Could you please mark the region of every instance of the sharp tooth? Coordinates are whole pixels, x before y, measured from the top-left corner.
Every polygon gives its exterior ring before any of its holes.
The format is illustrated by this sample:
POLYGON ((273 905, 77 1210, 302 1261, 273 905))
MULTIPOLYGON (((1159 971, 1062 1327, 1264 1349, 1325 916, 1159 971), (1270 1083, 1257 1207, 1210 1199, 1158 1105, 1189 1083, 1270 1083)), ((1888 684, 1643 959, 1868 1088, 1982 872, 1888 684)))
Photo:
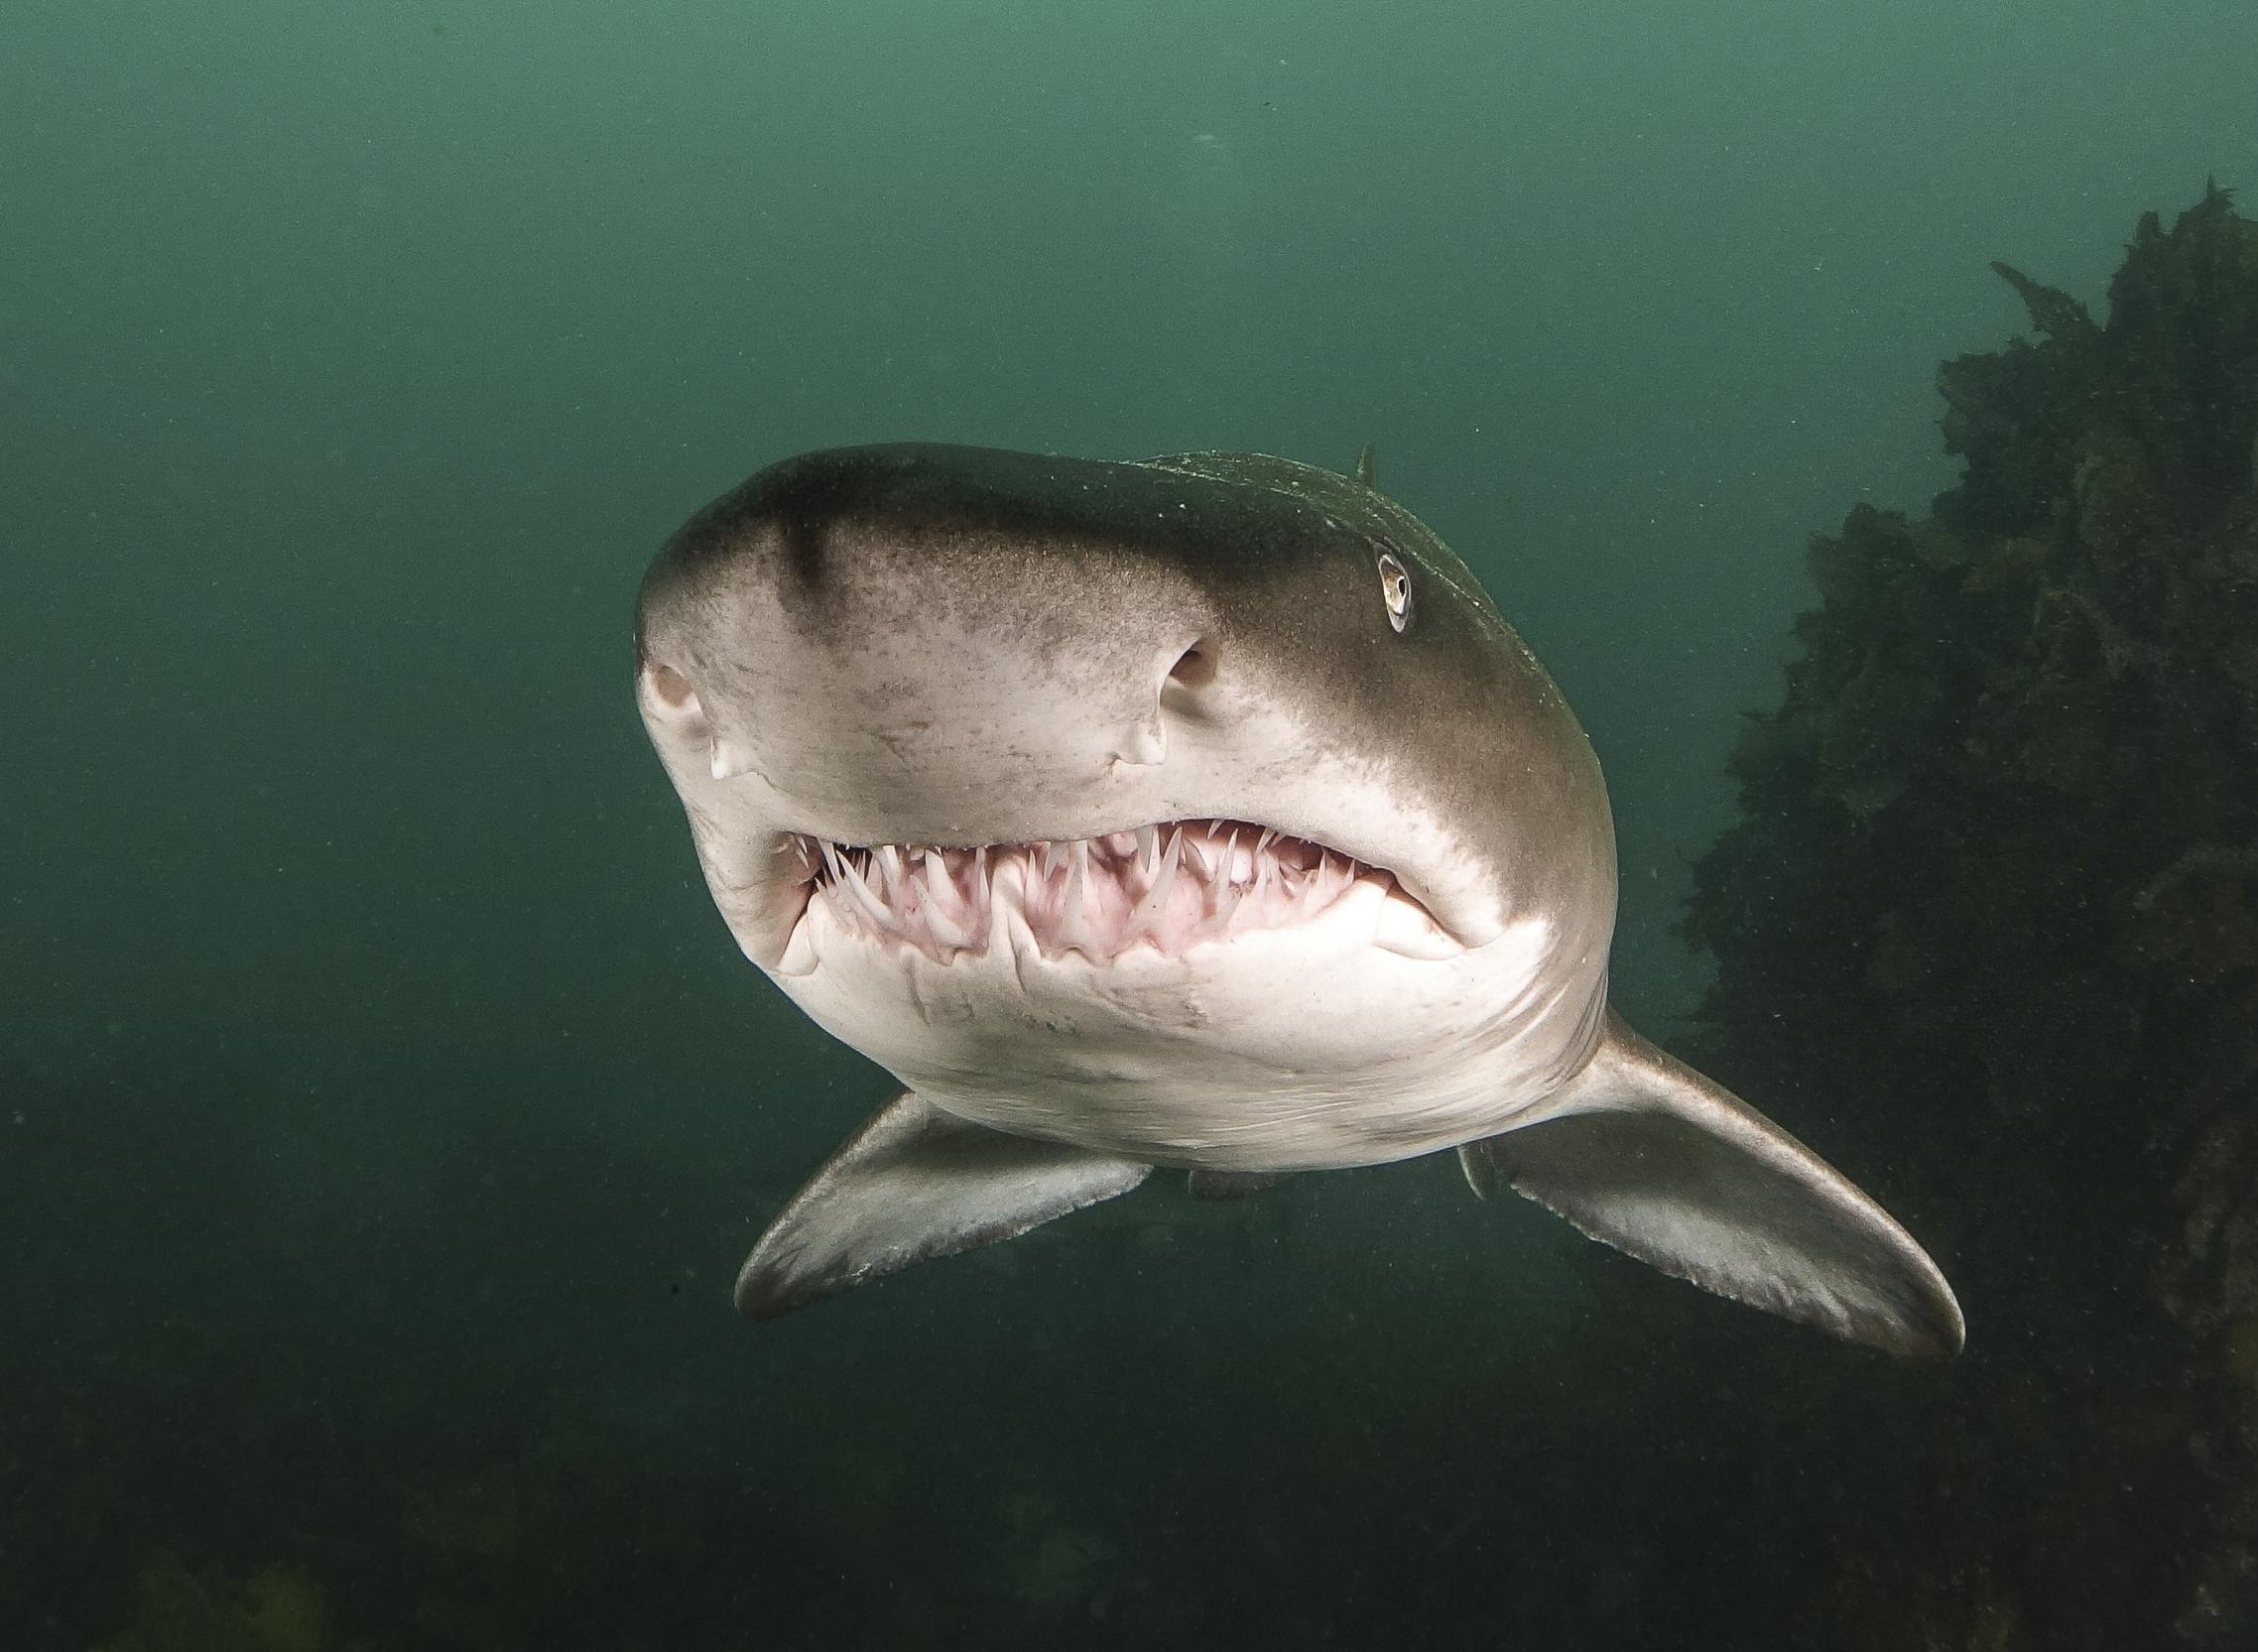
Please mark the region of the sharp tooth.
POLYGON ((1282 835, 1275 828, 1264 827, 1255 847, 1255 853, 1259 857, 1282 835))
POLYGON ((923 879, 920 888, 928 908, 961 908, 962 904, 944 858, 929 853, 923 861, 923 879), (940 866, 936 866, 936 858, 940 858, 940 866))
POLYGON ((1061 840, 1047 840, 1045 847, 1042 869, 1042 876, 1046 881, 1055 873, 1066 857, 1066 845, 1061 840))
POLYGON ((920 870, 906 882, 930 934, 941 946, 962 950, 970 946, 970 938, 944 850, 932 846, 915 847, 920 870))
POLYGON ((1137 862, 1141 875, 1150 878, 1157 862, 1158 850, 1156 828, 1150 824, 1136 827, 1137 862))
POLYGON ((886 904, 872 889, 849 857, 840 857, 837 863, 843 875, 844 883, 864 910, 881 929, 895 929, 894 917, 886 904))
POLYGON ((835 845, 827 839, 820 839, 817 844, 825 867, 834 881, 843 880, 841 862, 835 845))
POLYGON ((1157 877, 1134 911, 1124 933, 1123 943, 1127 945, 1156 924, 1166 902, 1178 868, 1180 852, 1180 836, 1172 834, 1168 848, 1162 860, 1157 877))
POLYGON ((1070 861, 1057 934, 1061 952, 1077 949, 1088 952, 1088 930, 1083 920, 1082 899, 1087 855, 1082 842, 1076 839, 1070 854, 1070 861))
POLYGON ((1215 879, 1216 865, 1214 858, 1215 847, 1211 840, 1195 836, 1187 843, 1199 877, 1203 882, 1211 882, 1215 879))
POLYGON ((885 881, 890 888, 901 883, 903 875, 903 864, 899 848, 891 843, 878 846, 875 853, 885 881))
POLYGON ((1226 881, 1218 885, 1214 906, 1209 919, 1209 932, 1217 936, 1227 933, 1231 919, 1244 896, 1245 886, 1226 881))
POLYGON ((1234 826, 1230 831, 1224 853, 1224 878, 1226 882, 1236 882, 1236 852, 1239 836, 1239 829, 1234 826))
POLYGON ((947 914, 938 902, 928 901, 923 904, 923 914, 929 927, 937 940, 945 946, 961 950, 970 947, 970 933, 959 923, 947 914))

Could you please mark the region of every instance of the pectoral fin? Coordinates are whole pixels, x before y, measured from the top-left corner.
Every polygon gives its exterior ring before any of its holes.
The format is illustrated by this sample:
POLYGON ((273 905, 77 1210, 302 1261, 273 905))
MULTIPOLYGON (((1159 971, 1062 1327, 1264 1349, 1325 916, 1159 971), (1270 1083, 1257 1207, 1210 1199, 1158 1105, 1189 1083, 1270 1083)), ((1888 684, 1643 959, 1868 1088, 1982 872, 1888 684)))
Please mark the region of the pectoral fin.
POLYGON ((1544 1119, 1460 1150, 1468 1181, 1481 1194, 1490 1171, 1591 1236, 1704 1289, 1895 1353, 1949 1356, 1965 1339, 1962 1315, 1947 1283, 1922 1248, 1866 1195, 1755 1109, 1647 1042, 1610 1010, 1603 1042, 1586 1069, 1548 1104, 1544 1119))
POLYGON ((749 1319, 767 1320, 925 1260, 1016 1236, 1043 1222, 1132 1190, 1150 1173, 1144 1164, 1065 1145, 1011 1136, 960 1120, 907 1090, 878 1110, 791 1201, 754 1246, 737 1279, 736 1304, 749 1319))

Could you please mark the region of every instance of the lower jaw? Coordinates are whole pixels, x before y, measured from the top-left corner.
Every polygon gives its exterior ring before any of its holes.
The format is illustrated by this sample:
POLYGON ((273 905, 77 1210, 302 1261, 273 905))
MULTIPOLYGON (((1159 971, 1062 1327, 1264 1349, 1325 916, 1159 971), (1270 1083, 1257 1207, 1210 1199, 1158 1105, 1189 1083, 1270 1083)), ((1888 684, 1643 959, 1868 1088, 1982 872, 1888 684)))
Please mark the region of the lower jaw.
POLYGON ((964 954, 943 965, 910 950, 885 951, 819 924, 807 944, 820 963, 778 983, 816 1024, 945 1110, 1010 1134, 1062 1141, 1158 1164, 1247 1170, 1316 1169, 1407 1158, 1478 1132, 1465 1120, 1494 1111, 1502 1094, 1469 1050, 1492 1015, 1492 995, 1465 968, 1418 962, 1374 950, 1349 923, 1317 924, 1306 932, 1258 931, 1169 956, 1142 947, 1101 966, 1077 955, 1050 960, 1024 948, 964 954))

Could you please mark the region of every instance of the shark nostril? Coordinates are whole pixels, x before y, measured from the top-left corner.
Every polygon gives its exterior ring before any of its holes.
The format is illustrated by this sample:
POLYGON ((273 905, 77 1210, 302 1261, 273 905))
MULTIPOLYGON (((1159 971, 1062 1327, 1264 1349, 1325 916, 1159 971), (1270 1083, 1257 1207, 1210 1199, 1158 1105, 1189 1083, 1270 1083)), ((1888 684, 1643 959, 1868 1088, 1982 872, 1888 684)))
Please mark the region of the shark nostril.
POLYGON ((664 704, 675 710, 696 709, 696 697, 693 688, 685 676, 670 666, 655 665, 650 668, 649 677, 653 692, 664 704))
POLYGON ((1186 688, 1196 689, 1204 687, 1213 680, 1217 669, 1213 645, 1202 641, 1185 650, 1169 672, 1169 680, 1186 688))

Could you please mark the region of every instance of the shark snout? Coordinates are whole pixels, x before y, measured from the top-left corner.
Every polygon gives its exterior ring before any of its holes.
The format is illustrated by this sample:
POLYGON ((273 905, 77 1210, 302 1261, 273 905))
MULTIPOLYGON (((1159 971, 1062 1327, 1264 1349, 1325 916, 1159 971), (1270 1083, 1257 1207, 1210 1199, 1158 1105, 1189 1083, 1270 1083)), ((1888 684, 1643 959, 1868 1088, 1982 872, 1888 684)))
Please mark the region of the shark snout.
POLYGON ((646 648, 638 695, 654 739, 708 821, 732 820, 747 840, 790 829, 847 843, 1015 841, 1080 837, 1189 814, 1212 815, 1239 796, 1200 756, 1231 723, 1218 649, 1196 616, 1101 615, 1082 637, 1053 632, 1027 647, 1022 627, 937 621, 926 632, 739 633, 646 648))

